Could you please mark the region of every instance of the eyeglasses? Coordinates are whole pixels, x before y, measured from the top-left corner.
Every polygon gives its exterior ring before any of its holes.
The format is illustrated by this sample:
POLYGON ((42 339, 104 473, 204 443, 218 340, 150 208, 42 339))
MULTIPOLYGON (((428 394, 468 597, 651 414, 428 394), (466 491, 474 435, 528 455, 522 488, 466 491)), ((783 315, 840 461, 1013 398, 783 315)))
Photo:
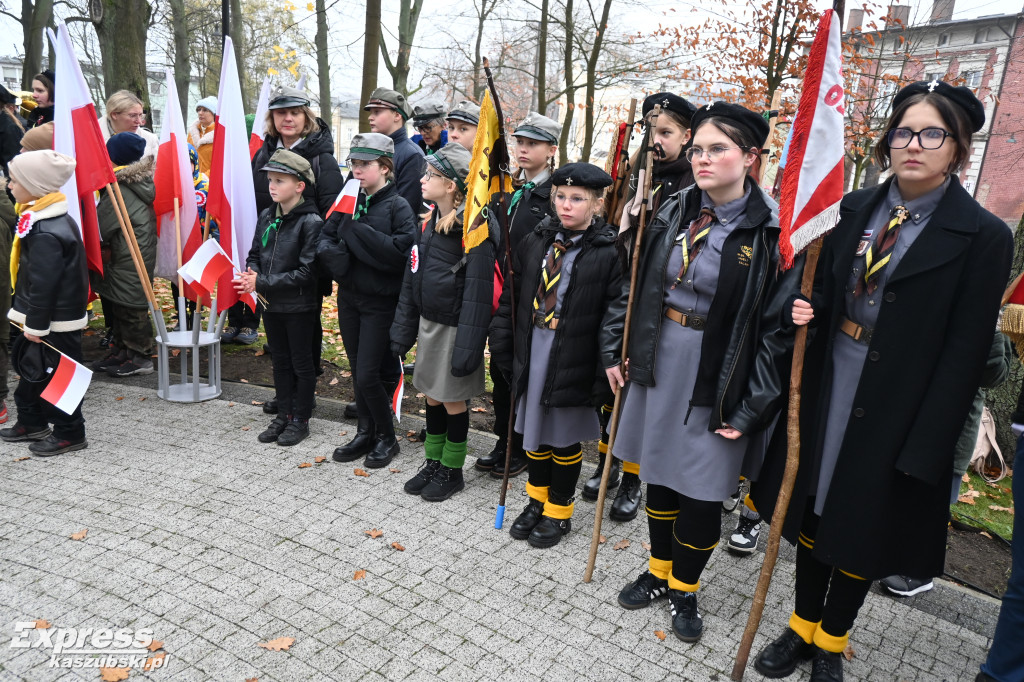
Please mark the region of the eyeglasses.
POLYGON ((427 124, 414 126, 417 131, 421 133, 428 132, 436 127, 438 127, 438 123, 431 123, 427 124))
POLYGON ((909 146, 914 137, 918 138, 919 143, 922 148, 932 150, 940 148, 947 137, 952 137, 952 134, 941 128, 935 127, 928 127, 916 132, 908 128, 899 127, 889 130, 887 134, 888 143, 891 149, 902 149, 909 146))
POLYGON ((445 178, 442 175, 434 172, 430 169, 427 169, 422 177, 428 180, 428 181, 434 178, 445 178))
POLYGON ((145 120, 145 114, 143 113, 131 114, 133 113, 123 113, 122 115, 127 118, 133 121, 140 121, 140 122, 145 120))
POLYGON ((717 161, 728 151, 735 149, 739 149, 741 147, 727 147, 719 145, 714 145, 706 150, 700 147, 691 147, 687 149, 685 154, 687 161, 692 163, 695 159, 703 158, 704 154, 706 153, 710 161, 717 161))

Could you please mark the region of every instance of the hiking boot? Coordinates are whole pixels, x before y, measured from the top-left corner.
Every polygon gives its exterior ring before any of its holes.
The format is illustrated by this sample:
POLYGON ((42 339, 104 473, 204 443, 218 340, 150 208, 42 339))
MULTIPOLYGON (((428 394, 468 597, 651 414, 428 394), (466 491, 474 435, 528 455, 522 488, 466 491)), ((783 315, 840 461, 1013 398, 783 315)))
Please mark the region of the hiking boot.
POLYGON ((758 541, 761 523, 761 516, 743 505, 737 526, 727 543, 727 549, 738 554, 750 554, 756 550, 758 541))
POLYGON ((233 343, 239 334, 239 328, 232 326, 228 326, 223 329, 221 335, 221 342, 225 344, 228 343, 233 343))
POLYGON ((278 414, 278 400, 275 398, 264 402, 262 409, 265 414, 278 414))
POLYGON ((428 484, 422 489, 421 496, 425 501, 436 502, 447 500, 456 493, 464 489, 465 485, 462 468, 453 468, 442 465, 428 484))
POLYGON ((6 442, 17 442, 38 441, 47 437, 51 432, 50 426, 34 427, 28 427, 16 421, 15 426, 0 430, 0 439, 6 442))
POLYGON ((365 456, 372 450, 375 443, 375 434, 373 422, 370 419, 360 420, 357 428, 357 432, 350 442, 335 449, 333 456, 334 461, 341 462, 349 462, 354 461, 365 456))
POLYGON ((107 328, 103 338, 101 338, 98 344, 101 349, 109 349, 113 341, 112 328, 107 328))
POLYGON ((68 452, 86 448, 88 444, 84 436, 82 438, 73 440, 63 439, 50 434, 43 439, 29 445, 29 449, 32 454, 41 457, 46 457, 58 455, 68 452))
POLYGON ((676 590, 669 590, 669 599, 671 607, 672 627, 674 634, 682 641, 693 643, 700 640, 703 628, 703 621, 698 609, 696 592, 687 592, 676 590))
POLYGON ((105 371, 109 368, 115 368, 123 363, 127 360, 127 353, 125 349, 120 349, 112 348, 100 359, 93 362, 89 367, 94 371, 105 371))
POLYGON ((754 666, 757 671, 767 678, 776 679, 787 677, 794 672, 800 661, 809 660, 814 657, 816 648, 813 644, 805 642, 802 637, 789 627, 784 633, 760 652, 754 662, 754 666))
MULTIPOLYGON (((600 486, 606 454, 600 452, 599 457, 599 463, 591 476, 585 483, 581 491, 581 496, 585 499, 592 501, 598 500, 600 486)), ((621 461, 614 456, 608 478, 607 490, 611 490, 617 487, 620 482, 621 461)))
POLYGON ((431 481, 436 473, 442 466, 440 460, 425 460, 416 475, 405 483, 404 488, 404 492, 414 495, 420 495, 423 490, 431 481))
POLYGON ((250 345, 256 342, 258 338, 258 333, 256 330, 246 327, 242 327, 234 339, 234 343, 246 345, 250 345))
POLYGON ((283 446, 292 446, 304 440, 309 434, 308 419, 291 418, 283 430, 277 438, 278 445, 283 446))
POLYGON ((571 519, 556 519, 542 515, 540 521, 534 528, 527 539, 531 546, 539 548, 548 548, 553 547, 559 543, 563 537, 569 533, 571 529, 571 519))
POLYGON ((819 648, 815 651, 812 667, 810 682, 842 682, 843 678, 842 663, 842 654, 829 652, 823 650, 819 648))
POLYGON ((879 581, 882 586, 891 593, 898 596, 907 597, 922 593, 931 590, 934 586, 932 580, 899 575, 894 575, 884 578, 879 581))
MULTIPOLYGON (((513 450, 511 458, 509 461, 509 477, 512 478, 518 475, 527 469, 528 465, 528 459, 525 452, 513 450)), ((490 472, 490 476, 499 480, 503 478, 505 461, 503 457, 500 465, 493 468, 490 472)))
POLYGON ((270 423, 266 430, 258 435, 259 442, 266 443, 277 441, 279 437, 285 429, 288 424, 287 416, 279 415, 270 423))
POLYGON ((642 485, 638 475, 627 473, 622 476, 622 485, 615 497, 609 513, 609 518, 614 521, 623 522, 630 521, 636 518, 642 499, 642 485))
POLYGON ((632 610, 648 607, 652 602, 668 593, 668 582, 653 575, 648 570, 639 575, 636 580, 626 585, 620 592, 618 596, 618 604, 624 608, 632 610))
POLYGON ((154 365, 151 358, 144 355, 132 353, 130 358, 115 367, 106 367, 107 374, 113 377, 122 377, 151 374, 154 370, 154 365))
POLYGON ((513 539, 524 540, 528 538, 533 530, 540 521, 543 510, 543 503, 530 497, 528 504, 524 510, 515 520, 509 530, 510 535, 513 539))

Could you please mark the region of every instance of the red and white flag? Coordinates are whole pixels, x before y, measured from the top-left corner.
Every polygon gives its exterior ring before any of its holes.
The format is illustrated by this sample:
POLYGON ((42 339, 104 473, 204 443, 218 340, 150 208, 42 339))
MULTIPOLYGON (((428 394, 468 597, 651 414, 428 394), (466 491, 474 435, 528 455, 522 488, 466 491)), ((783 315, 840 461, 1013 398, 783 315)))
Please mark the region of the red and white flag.
MULTIPOLYGON (((243 272, 245 260, 252 243, 258 216, 248 144, 246 137, 245 116, 238 73, 231 38, 225 37, 224 55, 220 79, 218 98, 219 112, 216 121, 207 205, 207 212, 219 225, 221 246, 237 271, 243 272)), ((239 295, 232 286, 233 272, 226 272, 220 277, 217 295, 219 310, 225 310, 241 299, 255 311, 256 294, 239 295)))
POLYGON ((72 414, 81 402, 91 382, 93 372, 61 352, 59 363, 48 384, 41 394, 41 398, 53 405, 67 414, 72 414))
MULTIPOLYGON (((180 262, 188 262, 202 244, 202 230, 188 150, 188 143, 172 71, 166 70, 167 103, 155 168, 156 197, 153 206, 158 219, 158 244, 155 276, 173 280, 176 275, 180 262), (175 211, 175 201, 177 201, 180 227, 180 235, 176 234, 175 211)), ((196 300, 196 292, 186 287, 183 295, 192 300, 196 300)))
POLYGON ((54 150, 76 159, 77 165, 75 171, 61 190, 67 197, 69 213, 81 230, 89 268, 102 274, 102 257, 100 251, 100 238, 96 210, 95 192, 116 181, 101 130, 97 114, 78 61, 66 26, 63 22, 58 24, 56 36, 51 35, 56 57, 55 77, 54 150))
POLYGON ((207 239, 197 250, 190 260, 177 271, 184 281, 205 296, 211 295, 218 280, 225 272, 231 273, 233 269, 233 263, 215 239, 207 239))
POLYGON ((392 409, 398 423, 401 419, 401 405, 404 395, 404 365, 401 358, 397 358, 400 366, 400 379, 392 395, 392 409))
POLYGON ((360 180, 353 178, 347 181, 342 191, 338 196, 324 218, 330 217, 332 213, 337 212, 343 213, 351 215, 354 214, 358 199, 360 187, 360 180))
POLYGON ((254 117, 249 143, 250 159, 252 159, 262 146, 264 142, 266 134, 266 119, 269 108, 269 99, 271 87, 269 76, 264 79, 254 117))
POLYGON ((831 231, 839 220, 839 205, 843 195, 845 90, 842 72, 841 27, 833 9, 823 13, 811 50, 796 119, 793 125, 780 200, 780 253, 784 268, 791 268, 795 257, 817 238, 831 231))

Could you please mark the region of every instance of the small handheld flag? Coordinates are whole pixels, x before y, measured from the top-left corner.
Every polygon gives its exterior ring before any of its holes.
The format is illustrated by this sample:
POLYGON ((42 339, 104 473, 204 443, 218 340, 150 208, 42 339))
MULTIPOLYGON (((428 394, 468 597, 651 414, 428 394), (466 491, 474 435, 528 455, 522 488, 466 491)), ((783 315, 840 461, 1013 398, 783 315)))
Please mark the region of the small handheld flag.
POLYGON ((91 381, 93 372, 61 352, 59 363, 48 384, 41 394, 41 398, 67 414, 72 414, 82 401, 91 381))
POLYGON ((392 408, 396 418, 396 421, 400 423, 401 417, 401 405, 404 394, 404 365, 401 358, 399 358, 400 372, 400 379, 392 397, 392 408))
POLYGON ((360 180, 353 178, 347 181, 342 191, 338 196, 324 218, 329 218, 333 213, 338 212, 351 215, 355 213, 360 187, 360 180))
POLYGON ((191 259, 177 271, 185 282, 208 295, 212 293, 219 278, 226 272, 233 268, 233 263, 216 240, 208 239, 201 245, 191 259))

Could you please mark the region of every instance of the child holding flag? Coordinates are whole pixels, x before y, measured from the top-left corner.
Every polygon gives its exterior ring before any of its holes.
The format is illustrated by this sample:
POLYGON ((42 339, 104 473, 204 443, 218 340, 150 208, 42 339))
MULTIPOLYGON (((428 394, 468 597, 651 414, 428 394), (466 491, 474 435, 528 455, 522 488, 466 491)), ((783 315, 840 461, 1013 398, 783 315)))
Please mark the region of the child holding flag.
POLYGON ((316 247, 322 224, 315 202, 303 198, 307 187, 315 183, 311 166, 306 159, 292 151, 278 149, 261 170, 266 173, 269 193, 275 203, 261 212, 246 263, 248 269, 235 280, 235 288, 241 294, 258 293, 264 306, 264 325, 272 354, 275 388, 279 411, 267 429, 257 437, 261 443, 277 442, 281 446, 295 445, 308 436, 308 422, 311 415, 316 381, 312 340, 319 332, 320 297, 317 286, 316 247))

